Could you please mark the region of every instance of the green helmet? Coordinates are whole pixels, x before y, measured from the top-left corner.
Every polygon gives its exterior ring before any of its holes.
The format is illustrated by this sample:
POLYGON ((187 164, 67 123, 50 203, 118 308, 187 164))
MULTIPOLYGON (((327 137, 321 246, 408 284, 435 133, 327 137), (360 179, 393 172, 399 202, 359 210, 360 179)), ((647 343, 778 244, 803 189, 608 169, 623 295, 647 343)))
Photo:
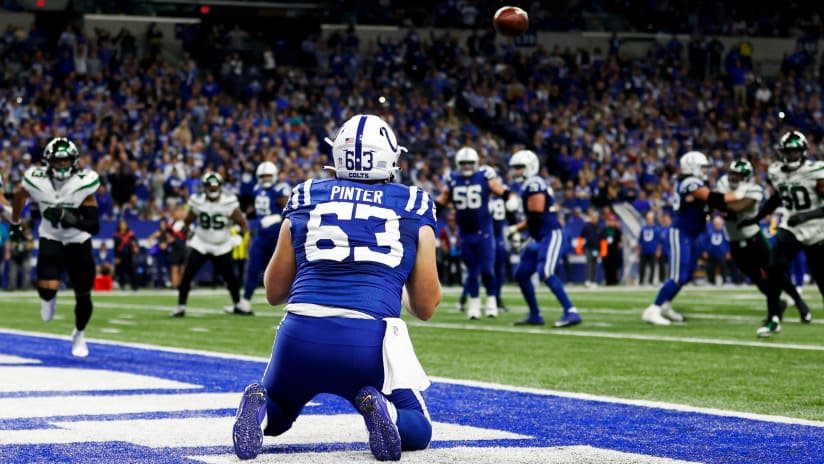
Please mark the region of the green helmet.
POLYGON ((740 182, 749 182, 754 172, 752 164, 747 159, 739 159, 732 162, 729 169, 728 178, 730 187, 734 189, 737 188, 740 182))
POLYGON ((808 144, 807 138, 800 132, 796 131, 789 131, 781 139, 779 143, 778 150, 780 158, 787 169, 792 170, 799 168, 805 161, 807 156, 808 144))
POLYGON ((222 187, 222 177, 216 172, 210 171, 201 176, 201 183, 207 197, 212 200, 216 200, 220 195, 222 187))

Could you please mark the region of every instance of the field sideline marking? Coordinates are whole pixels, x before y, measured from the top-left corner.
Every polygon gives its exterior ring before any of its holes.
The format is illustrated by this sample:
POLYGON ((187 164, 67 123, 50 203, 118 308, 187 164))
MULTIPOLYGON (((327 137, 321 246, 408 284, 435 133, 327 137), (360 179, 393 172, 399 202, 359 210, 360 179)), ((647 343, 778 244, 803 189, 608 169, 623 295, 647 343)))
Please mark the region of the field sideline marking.
POLYGON ((824 346, 816 345, 769 343, 754 341, 750 342, 744 341, 713 339, 689 337, 660 336, 624 333, 613 333, 567 330, 554 330, 491 326, 485 326, 466 324, 407 321, 408 326, 427 328, 438 328, 462 330, 474 330, 492 332, 515 333, 524 333, 542 335, 552 335, 635 340, 650 341, 659 341, 702 344, 737 346, 782 349, 792 349, 814 351, 824 351, 824 346))
MULTIPOLYGON (((538 334, 633 340, 675 342, 685 343, 718 345, 814 351, 824 351, 824 345, 775 343, 762 341, 747 341, 689 337, 681 337, 635 334, 631 333, 613 333, 589 331, 536 329, 452 323, 442 323, 429 321, 423 322, 408 319, 407 324, 414 327, 485 331, 490 332, 538 334)), ((94 304, 101 308, 124 309, 133 308, 133 309, 168 312, 168 308, 155 305, 99 302, 94 304)), ((224 314, 223 310, 202 308, 193 308, 187 307, 187 312, 194 314, 224 314)), ((726 320, 741 322, 741 316, 696 315, 695 318, 726 320)), ((282 318, 284 313, 278 309, 277 312, 255 312, 257 317, 267 317, 282 318)), ((605 314, 619 313, 621 310, 607 309, 591 309, 593 313, 603 312, 605 314)), ((69 301, 63 301, 63 305, 74 304, 69 301)), ((631 315, 633 310, 627 310, 626 314, 631 315)))
MULTIPOLYGON (((430 379, 435 382, 482 388, 534 394, 548 396, 556 396, 573 399, 621 404, 683 412, 701 413, 715 416, 732 417, 776 423, 795 425, 803 425, 824 428, 824 421, 818 421, 774 415, 768 415, 711 408, 697 407, 682 404, 644 400, 636 400, 583 393, 559 391, 507 385, 488 382, 447 378, 431 376, 430 379)), ((223 353, 200 350, 168 347, 128 342, 116 342, 105 340, 87 339, 91 342, 115 346, 120 346, 175 353, 188 354, 267 363, 268 358, 223 353)), ((0 328, 0 333, 47 338, 59 340, 71 340, 71 336, 62 336, 44 333, 23 331, 0 328)))

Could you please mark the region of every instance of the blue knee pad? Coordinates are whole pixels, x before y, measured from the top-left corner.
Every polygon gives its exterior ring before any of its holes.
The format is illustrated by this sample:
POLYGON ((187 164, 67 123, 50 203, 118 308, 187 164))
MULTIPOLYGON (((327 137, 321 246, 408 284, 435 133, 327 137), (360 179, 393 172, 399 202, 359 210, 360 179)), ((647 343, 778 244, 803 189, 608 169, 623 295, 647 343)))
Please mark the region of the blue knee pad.
POLYGON ((402 450, 406 451, 410 451, 426 449, 431 441, 432 431, 432 427, 431 423, 422 412, 410 409, 398 409, 398 417, 397 424, 401 440, 402 450))

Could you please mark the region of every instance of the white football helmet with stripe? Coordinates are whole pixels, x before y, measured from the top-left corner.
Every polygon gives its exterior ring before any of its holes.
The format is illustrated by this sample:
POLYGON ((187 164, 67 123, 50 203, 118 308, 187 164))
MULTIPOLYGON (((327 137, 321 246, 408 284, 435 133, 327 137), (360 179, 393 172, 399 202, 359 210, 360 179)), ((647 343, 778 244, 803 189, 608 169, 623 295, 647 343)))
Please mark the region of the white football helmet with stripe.
POLYGON ((706 169, 711 166, 711 164, 708 158, 704 153, 697 151, 690 151, 681 156, 679 162, 681 175, 690 175, 698 177, 703 180, 707 179, 706 169))
POLYGON ((456 166, 462 176, 469 177, 475 174, 479 168, 479 156, 476 150, 470 147, 464 147, 457 151, 455 156, 456 166))
POLYGON ((277 180, 278 174, 278 170, 275 164, 269 161, 264 161, 257 167, 256 172, 256 177, 260 186, 265 189, 271 188, 277 180), (266 176, 270 176, 272 177, 268 180, 261 179, 266 176))
POLYGON ((407 150, 403 147, 398 145, 394 132, 382 118, 374 115, 360 114, 351 118, 342 125, 335 137, 334 141, 326 140, 332 147, 333 168, 337 178, 352 180, 383 180, 391 182, 397 178, 399 169, 398 160, 401 153, 407 150))
POLYGON ((529 178, 539 173, 540 165, 537 155, 533 151, 527 150, 522 150, 513 154, 509 161, 509 165, 512 172, 513 180, 520 183, 529 178))

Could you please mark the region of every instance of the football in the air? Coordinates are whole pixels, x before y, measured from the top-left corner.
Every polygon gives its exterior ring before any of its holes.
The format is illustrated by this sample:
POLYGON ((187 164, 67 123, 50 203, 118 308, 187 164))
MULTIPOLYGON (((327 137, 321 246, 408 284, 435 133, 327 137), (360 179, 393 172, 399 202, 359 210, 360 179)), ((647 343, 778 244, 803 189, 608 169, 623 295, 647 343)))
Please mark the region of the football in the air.
POLYGON ((514 6, 504 6, 497 10, 493 18, 494 29, 498 33, 508 37, 515 37, 523 33, 528 29, 529 23, 528 14, 521 8, 514 6))

